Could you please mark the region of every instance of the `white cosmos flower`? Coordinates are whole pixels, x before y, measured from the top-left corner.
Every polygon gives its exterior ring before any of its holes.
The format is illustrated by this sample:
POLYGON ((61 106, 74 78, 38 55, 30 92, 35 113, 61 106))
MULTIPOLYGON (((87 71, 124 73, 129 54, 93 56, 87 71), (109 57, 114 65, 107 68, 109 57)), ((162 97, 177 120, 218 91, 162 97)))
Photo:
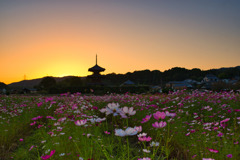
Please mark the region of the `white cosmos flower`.
POLYGON ((137 136, 140 137, 144 137, 145 136, 146 138, 147 134, 148 133, 141 133, 137 136))
POLYGON ((91 123, 101 122, 105 120, 106 120, 105 116, 104 118, 96 118, 86 119, 90 121, 91 121, 91 123))
POLYGON ((124 130, 120 129, 115 129, 115 135, 118 136, 124 137, 126 134, 124 130))
POLYGON ((124 106, 122 110, 124 114, 131 116, 136 114, 136 111, 132 109, 134 108, 132 107, 128 108, 128 107, 125 106, 125 108, 124 106))
POLYGON ((135 135, 139 132, 134 128, 128 127, 125 131, 126 135, 131 135, 129 136, 134 135, 135 135))
POLYGON ((76 124, 74 125, 80 126, 85 125, 87 123, 87 119, 83 119, 85 120, 78 120, 74 122, 76 124))
POLYGON ((143 152, 148 153, 150 153, 150 150, 144 149, 143 148, 143 152))
POLYGON ((66 153, 63 153, 59 154, 59 156, 64 156, 65 154, 66 153))
POLYGON ((176 115, 176 113, 171 113, 167 111, 165 112, 166 116, 173 117, 177 116, 176 115))
POLYGON ((150 144, 151 147, 155 146, 159 146, 159 142, 155 142, 153 140, 150 144))
POLYGON ((119 107, 119 104, 117 103, 109 103, 106 108, 106 115, 113 114, 113 116, 117 116, 121 111, 119 107))
POLYGON ((135 129, 130 127, 128 127, 125 131, 121 129, 115 129, 115 135, 118 136, 124 137, 125 136, 130 136, 135 135, 139 132, 135 129))
POLYGON ((106 108, 103 108, 99 110, 101 113, 105 113, 106 112, 106 108))

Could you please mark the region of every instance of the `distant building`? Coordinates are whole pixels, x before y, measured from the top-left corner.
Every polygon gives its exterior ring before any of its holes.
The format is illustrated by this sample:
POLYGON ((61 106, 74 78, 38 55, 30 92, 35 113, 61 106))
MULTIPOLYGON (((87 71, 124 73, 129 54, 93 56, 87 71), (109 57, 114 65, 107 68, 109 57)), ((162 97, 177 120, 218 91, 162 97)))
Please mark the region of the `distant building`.
POLYGON ((88 78, 91 78, 92 79, 92 83, 90 84, 95 85, 101 84, 100 85, 102 84, 101 79, 102 79, 102 75, 99 73, 105 71, 105 68, 100 67, 97 63, 97 54, 96 56, 96 65, 88 69, 89 72, 93 72, 93 74, 88 76, 88 78))
POLYGON ((177 90, 182 89, 193 88, 193 86, 189 83, 186 81, 171 81, 167 83, 166 82, 166 87, 167 87, 177 90))
POLYGON ((130 80, 129 80, 126 81, 119 86, 132 86, 136 84, 132 81, 130 80))
POLYGON ((203 81, 201 82, 208 83, 218 82, 219 80, 215 75, 211 74, 207 74, 203 79, 203 81))
POLYGON ((212 85, 220 80, 219 79, 219 78, 212 74, 208 74, 203 78, 202 83, 204 85, 200 88, 205 89, 212 89, 212 85))

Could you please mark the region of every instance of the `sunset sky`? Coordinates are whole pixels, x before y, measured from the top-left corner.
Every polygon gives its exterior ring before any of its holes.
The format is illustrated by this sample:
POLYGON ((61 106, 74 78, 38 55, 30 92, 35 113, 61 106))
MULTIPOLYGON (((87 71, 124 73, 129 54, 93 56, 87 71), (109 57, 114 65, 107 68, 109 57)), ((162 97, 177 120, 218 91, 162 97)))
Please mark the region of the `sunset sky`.
POLYGON ((204 70, 223 67, 232 67, 240 65, 240 0, 0 0, 0 81, 8 84, 14 82, 23 80, 25 74, 27 79, 31 79, 40 78, 46 76, 65 76, 69 75, 84 76, 91 74, 87 69, 95 65, 95 57, 98 53, 98 64, 107 70, 102 74, 115 73, 123 73, 146 69, 163 71, 175 67, 184 67, 188 69, 197 68, 204 70))

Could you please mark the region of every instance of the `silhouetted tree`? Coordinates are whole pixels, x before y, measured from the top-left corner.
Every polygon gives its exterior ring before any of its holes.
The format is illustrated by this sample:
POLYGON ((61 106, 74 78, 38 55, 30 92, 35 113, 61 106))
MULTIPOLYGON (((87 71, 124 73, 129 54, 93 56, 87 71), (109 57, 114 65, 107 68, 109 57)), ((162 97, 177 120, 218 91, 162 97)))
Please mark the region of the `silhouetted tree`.
POLYGON ((60 82, 59 83, 60 86, 65 87, 80 87, 84 85, 84 84, 83 80, 79 77, 71 77, 67 78, 64 80, 60 82))
POLYGON ((39 86, 39 88, 43 90, 47 90, 47 91, 51 88, 56 86, 56 80, 52 77, 44 77, 40 83, 39 86))
POLYGON ((8 87, 5 83, 1 82, 0 83, 0 89, 7 89, 8 87))

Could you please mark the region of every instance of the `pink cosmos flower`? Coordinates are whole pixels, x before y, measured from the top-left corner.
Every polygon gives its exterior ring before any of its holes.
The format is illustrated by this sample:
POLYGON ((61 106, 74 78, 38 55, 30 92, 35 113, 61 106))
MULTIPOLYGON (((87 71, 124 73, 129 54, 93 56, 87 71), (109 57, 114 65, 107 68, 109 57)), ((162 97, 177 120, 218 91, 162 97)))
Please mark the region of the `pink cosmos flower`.
POLYGON ((35 120, 34 122, 29 124, 32 126, 36 124, 36 121, 35 120))
POLYGON ((152 115, 146 115, 146 117, 142 119, 141 123, 145 123, 145 122, 149 121, 152 115))
POLYGON ((24 140, 22 138, 18 140, 21 142, 24 140))
POLYGON ((157 112, 153 114, 153 117, 157 120, 161 119, 165 119, 166 115, 164 112, 157 111, 157 112))
POLYGON ((51 120, 56 119, 54 117, 50 116, 46 116, 47 119, 53 119, 51 120))
POLYGON ((162 121, 158 122, 160 123, 156 122, 151 125, 156 128, 162 128, 166 126, 168 124, 166 122, 162 121))
POLYGON ((232 158, 232 154, 228 154, 227 156, 228 158, 232 158))
POLYGON ((222 135, 224 134, 220 132, 217 136, 220 137, 224 136, 222 135))
POLYGON ((209 151, 214 153, 218 153, 220 151, 213 149, 208 149, 209 151))
POLYGON ((214 160, 216 159, 208 158, 204 158, 201 160, 214 160))
POLYGON ((42 160, 45 160, 51 158, 49 157, 53 157, 52 156, 55 152, 55 150, 52 150, 49 155, 41 156, 42 160))
POLYGON ((142 131, 142 126, 135 126, 134 128, 138 133, 142 131))
POLYGON ((37 104, 38 108, 39 107, 44 103, 42 102, 38 103, 37 104))
POLYGON ((50 135, 53 136, 54 134, 55 133, 51 131, 47 133, 50 135))
POLYGON ((33 149, 34 145, 32 145, 29 150, 30 151, 33 149))
POLYGON ((103 132, 106 134, 110 134, 110 132, 106 131, 103 132))
POLYGON ((74 122, 76 124, 74 125, 80 126, 85 125, 87 121, 87 119, 83 120, 78 120, 74 122))
POLYGON ((34 120, 34 121, 38 119, 41 119, 42 117, 43 116, 38 116, 31 119, 34 120))
POLYGON ((94 106, 93 105, 92 109, 97 110, 98 110, 98 107, 94 106))
POLYGON ((145 137, 138 137, 138 140, 141 141, 147 141, 148 142, 152 140, 153 139, 149 136, 147 137, 143 136, 145 137))
POLYGON ((142 158, 138 158, 138 160, 150 160, 152 159, 148 157, 144 157, 142 158))
POLYGON ((66 119, 66 117, 61 117, 63 118, 58 119, 58 122, 64 122, 66 119))
POLYGON ((227 118, 221 121, 220 122, 220 123, 224 123, 230 120, 230 118, 227 118))

